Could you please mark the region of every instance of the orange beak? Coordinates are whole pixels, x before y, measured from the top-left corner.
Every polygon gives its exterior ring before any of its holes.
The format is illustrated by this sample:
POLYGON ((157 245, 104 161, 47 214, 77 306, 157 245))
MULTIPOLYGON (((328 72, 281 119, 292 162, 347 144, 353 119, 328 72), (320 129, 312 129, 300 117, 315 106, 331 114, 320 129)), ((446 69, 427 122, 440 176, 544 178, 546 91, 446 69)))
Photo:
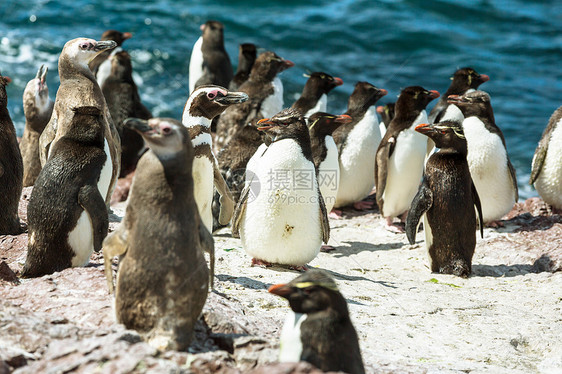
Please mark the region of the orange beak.
POLYGON ((268 290, 269 293, 275 294, 279 296, 285 297, 291 293, 291 287, 290 287, 286 284, 275 284, 277 285, 272 285, 268 290))

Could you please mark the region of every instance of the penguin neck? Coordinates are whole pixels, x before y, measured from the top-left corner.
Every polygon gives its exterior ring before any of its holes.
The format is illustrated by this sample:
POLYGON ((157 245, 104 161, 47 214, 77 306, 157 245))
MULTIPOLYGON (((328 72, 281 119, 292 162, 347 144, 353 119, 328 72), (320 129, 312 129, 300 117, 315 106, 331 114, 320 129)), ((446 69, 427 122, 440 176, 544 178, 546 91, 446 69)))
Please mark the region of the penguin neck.
POLYGON ((176 193, 183 194, 188 193, 189 188, 193 189, 193 182, 191 166, 193 158, 192 152, 189 153, 186 146, 182 151, 175 153, 172 157, 155 155, 161 163, 164 169, 164 173, 169 185, 176 193))
POLYGON ((85 77, 86 78, 97 85, 97 81, 96 81, 92 71, 90 69, 87 64, 83 64, 73 61, 67 55, 60 57, 58 66, 61 83, 64 79, 69 79, 85 77))
POLYGON ((302 124, 302 126, 299 126, 292 131, 285 133, 279 134, 273 139, 273 143, 286 139, 291 139, 295 141, 301 147, 304 157, 309 161, 313 162, 311 143, 310 136, 306 125, 302 124))
POLYGON ((408 128, 416 119, 424 109, 415 108, 412 110, 407 107, 403 108, 397 104, 396 107, 395 116, 391 123, 399 123, 405 125, 402 127, 408 128))

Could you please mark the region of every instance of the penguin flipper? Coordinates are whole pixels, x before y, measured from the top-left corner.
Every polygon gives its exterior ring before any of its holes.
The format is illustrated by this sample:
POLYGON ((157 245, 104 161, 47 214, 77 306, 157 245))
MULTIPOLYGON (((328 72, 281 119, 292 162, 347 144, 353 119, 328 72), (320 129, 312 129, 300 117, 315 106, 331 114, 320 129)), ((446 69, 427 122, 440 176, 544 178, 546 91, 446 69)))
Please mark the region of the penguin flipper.
POLYGON ((533 158, 531 176, 530 174, 529 185, 533 185, 538 177, 542 169, 546 156, 548 148, 548 144, 542 144, 542 138, 538 145, 533 158))
POLYGON ((322 242, 327 245, 330 237, 330 229, 327 210, 325 204, 324 199, 322 195, 318 184, 317 186, 317 192, 319 199, 319 215, 321 226, 322 242))
POLYGON ((388 176, 388 162, 394 150, 396 142, 396 138, 392 135, 387 138, 388 132, 381 142, 377 150, 375 164, 375 175, 376 197, 377 204, 384 217, 383 208, 383 196, 386 184, 387 174, 388 176))
POLYGON ((104 267, 108 289, 108 293, 111 294, 114 292, 113 278, 112 267, 111 269, 112 259, 116 256, 126 254, 128 247, 127 239, 128 235, 128 231, 125 225, 126 222, 122 222, 116 230, 108 235, 103 242, 103 247, 104 267))
POLYGON ((216 160, 214 160, 213 163, 214 184, 220 196, 219 200, 220 204, 219 223, 222 225, 227 225, 230 221, 233 215, 234 209, 234 200, 230 191, 218 167, 216 160))
POLYGON ((413 245, 414 244, 419 222, 424 213, 428 211, 431 207, 433 202, 433 194, 429 186, 426 178, 424 177, 418 191, 411 204, 406 221, 406 232, 409 243, 413 245))
POLYGON ((247 202, 250 191, 250 183, 247 183, 241 193, 234 212, 232 220, 232 227, 231 229, 232 233, 232 237, 236 238, 240 238, 239 232, 240 224, 244 218, 246 207, 247 202))
POLYGON ((513 188, 515 192, 515 200, 517 203, 518 197, 518 188, 516 175, 516 171, 509 159, 508 158, 508 162, 507 162, 513 188))
POLYGON ((53 111, 53 115, 41 134, 39 140, 39 154, 40 158, 41 166, 44 167, 47 161, 50 148, 54 139, 56 135, 57 119, 53 111))
POLYGON ((210 289, 214 291, 214 278, 215 260, 214 239, 205 226, 201 221, 199 227, 199 235, 200 243, 202 248, 205 252, 209 253, 210 259, 210 270, 209 277, 210 289))
POLYGON ((96 185, 89 184, 82 187, 81 188, 78 195, 78 202, 83 209, 87 212, 92 222, 94 251, 99 252, 102 247, 102 243, 108 232, 109 222, 108 213, 104 199, 100 194, 96 185))
POLYGON ((481 202, 475 186, 473 182, 471 180, 471 185, 473 202, 476 208, 478 216, 479 228, 480 228, 481 238, 483 238, 483 230, 484 224, 482 210, 481 206, 481 202))

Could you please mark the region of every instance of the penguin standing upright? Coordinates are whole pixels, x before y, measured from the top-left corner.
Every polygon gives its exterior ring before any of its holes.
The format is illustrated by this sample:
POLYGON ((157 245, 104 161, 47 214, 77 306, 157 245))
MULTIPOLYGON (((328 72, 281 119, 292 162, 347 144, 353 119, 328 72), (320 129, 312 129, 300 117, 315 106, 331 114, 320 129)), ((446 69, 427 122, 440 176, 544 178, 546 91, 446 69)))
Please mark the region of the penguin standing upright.
POLYGON ((234 205, 230 192, 218 168, 216 160, 212 150, 211 121, 231 105, 245 102, 249 98, 245 93, 237 92, 228 92, 225 88, 217 86, 200 86, 193 91, 186 103, 182 117, 182 123, 188 130, 195 152, 192 171, 194 182, 194 194, 201 218, 208 230, 212 233, 213 221, 211 207, 213 199, 213 186, 215 186, 220 195, 221 210, 219 220, 220 224, 227 224, 232 216, 234 205))
POLYGON ((105 269, 109 287, 113 292, 113 278, 111 272, 111 261, 114 256, 121 255, 116 285, 115 310, 118 322, 141 333, 150 344, 160 350, 186 350, 191 342, 195 323, 199 317, 206 300, 209 287, 209 274, 212 278, 214 267, 214 245, 212 236, 206 229, 200 219, 194 197, 191 170, 194 153, 187 130, 176 120, 165 118, 154 118, 147 121, 136 119, 125 120, 124 125, 141 133, 150 148, 139 161, 124 219, 116 230, 106 238, 103 244, 105 269), (205 261, 204 250, 211 254, 211 273, 205 261))
POLYGON ((533 158, 532 165, 532 170, 529 183, 534 185, 537 191, 543 200, 557 209, 562 209, 562 105, 552 115, 538 145, 533 158))
POLYGON ((113 41, 117 43, 117 47, 112 50, 105 50, 100 53, 91 60, 88 65, 99 85, 102 86, 105 80, 111 74, 111 63, 109 59, 112 55, 122 50, 121 47, 124 41, 132 37, 131 32, 122 32, 115 30, 107 30, 102 34, 101 41, 113 41))
POLYGON ((111 72, 101 87, 104 96, 110 113, 115 126, 121 137, 121 158, 120 177, 123 177, 133 171, 145 147, 143 139, 137 132, 123 127, 122 123, 126 118, 133 117, 147 120, 152 117, 151 112, 142 104, 138 90, 132 75, 132 66, 129 54, 125 51, 120 51, 109 58, 111 65, 111 72))
POLYGON ((339 291, 336 283, 324 270, 312 269, 287 283, 274 285, 269 288, 269 292, 287 299, 292 310, 287 316, 281 333, 279 362, 291 362, 306 361, 325 371, 335 372, 335 371, 353 374, 361 374, 365 372, 362 360, 357 334, 350 318, 346 301, 339 291))
POLYGON ((374 185, 374 173, 375 153, 381 139, 376 110, 372 106, 381 98, 387 94, 387 90, 378 88, 366 82, 358 82, 348 101, 348 106, 346 114, 352 117, 352 122, 345 126, 341 126, 333 132, 333 137, 338 147, 338 151, 340 170, 338 193, 334 207, 338 208, 351 204, 357 209, 361 210, 372 208, 372 203, 360 201, 368 196, 374 185))
POLYGON ((329 239, 329 225, 323 199, 320 192, 312 156, 309 133, 303 117, 299 112, 291 109, 285 109, 270 119, 263 119, 258 122, 260 131, 266 131, 273 141, 255 161, 252 168, 247 170, 246 186, 238 202, 232 224, 232 232, 234 237, 240 236, 244 250, 253 257, 253 264, 267 265, 273 263, 284 264, 302 268, 318 254, 322 242, 326 243, 329 239), (259 181, 260 190, 257 196, 249 196, 255 181, 259 181))
POLYGON ((313 72, 307 81, 299 98, 291 107, 292 108, 302 113, 307 118, 317 112, 326 112, 327 108, 327 94, 334 88, 343 84, 343 79, 321 72, 313 72))
POLYGON ((248 78, 257 56, 257 50, 255 45, 251 43, 244 43, 239 46, 239 53, 237 70, 230 83, 228 87, 229 91, 236 91, 248 78))
POLYGON ((24 91, 23 100, 24 113, 26 120, 23 136, 19 145, 23 160, 24 167, 23 186, 26 187, 33 185, 41 169, 41 164, 39 156, 39 138, 45 127, 49 121, 52 114, 54 103, 49 97, 49 93, 46 81, 46 76, 49 69, 43 64, 39 69, 35 78, 29 81, 24 91))
POLYGON ((385 134, 388 126, 394 117, 395 113, 395 103, 388 103, 383 106, 377 106, 376 111, 381 116, 381 120, 379 126, 381 134, 381 140, 385 134))
POLYGON ((449 96, 449 102, 456 105, 462 112, 465 118, 462 124, 468 147, 468 153, 467 158, 471 175, 481 200, 484 223, 494 226, 498 225, 498 220, 510 211, 518 199, 518 188, 515 170, 509 159, 503 134, 495 122, 493 111, 490 100, 490 96, 484 91, 473 91, 460 96, 453 95, 449 96))
POLYGON ((11 82, 10 77, 0 75, 0 207, 0 235, 16 235, 21 233, 23 229, 18 216, 18 206, 22 190, 23 170, 24 170, 22 158, 17 141, 15 128, 11 119, 7 106, 8 99, 5 86, 11 82))
POLYGON ((189 73, 189 89, 191 94, 197 86, 206 85, 216 85, 224 87, 228 87, 233 76, 233 72, 229 56, 224 47, 224 37, 223 33, 224 27, 221 22, 211 20, 200 26, 203 35, 198 39, 193 48, 190 60, 189 73))
POLYGON ((438 91, 429 91, 419 86, 411 86, 402 90, 395 105, 395 116, 389 125, 385 134, 376 152, 375 175, 377 205, 386 221, 385 229, 394 232, 404 232, 403 224, 393 224, 393 217, 401 216, 401 222, 405 219, 405 215, 416 193, 423 174, 423 166, 426 152, 427 138, 414 130, 417 125, 428 122, 425 109, 428 103, 439 96, 438 91))
POLYGON ((410 244, 414 244, 420 217, 424 217, 425 242, 430 258, 432 272, 451 274, 467 278, 471 272, 471 263, 476 243, 476 233, 477 224, 475 208, 478 213, 481 236, 483 236, 482 211, 478 194, 471 177, 466 158, 467 154, 467 146, 460 122, 447 121, 436 124, 421 124, 416 127, 416 131, 432 138, 439 151, 431 155, 426 164, 423 180, 409 210, 406 225, 406 232, 410 244))
POLYGON ((73 115, 67 131, 51 148, 49 159, 39 174, 31 195, 28 210, 29 239, 27 257, 22 273, 23 277, 36 277, 62 270, 66 268, 87 265, 93 251, 99 251, 108 230, 108 213, 104 202, 105 192, 101 190, 98 182, 107 158, 104 148, 104 132, 106 126, 102 110, 95 106, 72 108, 73 115))
POLYGON ((98 182, 100 190, 105 199, 108 207, 116 181, 119 175, 121 148, 119 135, 113 122, 104 97, 98 84, 88 66, 89 61, 102 51, 113 48, 117 45, 115 41, 99 41, 83 38, 77 38, 66 43, 60 56, 58 65, 61 84, 57 92, 52 116, 39 139, 41 165, 45 165, 52 149, 56 142, 68 132, 73 121, 74 115, 72 108, 87 107, 98 107, 102 114, 105 129, 104 134, 105 138, 104 150, 107 157, 98 182))

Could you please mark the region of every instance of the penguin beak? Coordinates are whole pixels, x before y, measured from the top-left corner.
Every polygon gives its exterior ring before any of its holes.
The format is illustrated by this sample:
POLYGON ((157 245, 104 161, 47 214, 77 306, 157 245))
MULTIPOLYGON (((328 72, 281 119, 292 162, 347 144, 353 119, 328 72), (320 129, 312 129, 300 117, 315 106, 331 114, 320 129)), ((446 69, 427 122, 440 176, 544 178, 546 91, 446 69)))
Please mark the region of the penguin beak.
POLYGON ((482 83, 486 82, 490 80, 490 77, 489 76, 484 74, 480 74, 479 79, 482 83))
POLYGON ((221 96, 216 98, 215 101, 223 105, 228 105, 237 104, 245 102, 249 99, 249 97, 246 93, 240 92, 228 92, 226 96, 221 96))
POLYGON ((462 96, 458 95, 449 95, 447 99, 447 103, 450 104, 457 104, 465 102, 467 102, 462 96))
POLYGON ((384 107, 382 106, 377 106, 376 109, 377 113, 382 115, 382 114, 384 111, 384 107))
POLYGON ((429 92, 430 94, 429 96, 433 99, 435 99, 439 97, 440 97, 440 93, 438 91, 434 90, 430 90, 429 92))
POLYGON ((351 122, 352 121, 352 117, 348 115, 344 114, 340 115, 338 115, 334 121, 337 123, 342 124, 346 124, 351 122))
POLYGON ((142 135, 145 134, 149 135, 154 133, 154 129, 150 126, 149 127, 148 121, 136 118, 127 118, 123 123, 124 126, 132 130, 136 131, 142 135))
POLYGON ((110 40, 106 41, 96 41, 96 43, 93 49, 96 52, 100 52, 104 50, 115 48, 117 45, 118 44, 114 41, 110 40))
POLYGON ((385 89, 380 89, 378 90, 380 97, 382 97, 388 94, 388 91, 385 89))
POLYGON ((335 86, 338 86, 343 85, 343 80, 341 78, 335 77, 334 78, 334 82, 335 86))
POLYGON ((133 36, 132 33, 128 32, 126 32, 122 34, 123 41, 124 40, 130 39, 133 36))
POLYGON ((281 72, 282 71, 283 71, 294 66, 295 65, 292 61, 283 59, 283 64, 281 72))
POLYGON ((257 125, 263 125, 256 128, 260 131, 262 131, 267 130, 273 128, 276 124, 269 119, 270 118, 266 118, 258 121, 257 125))
POLYGON ((275 284, 277 285, 272 285, 267 291, 271 293, 285 298, 290 295, 292 291, 291 287, 286 284, 275 284))
POLYGON ((427 135, 430 133, 432 133, 434 130, 433 126, 427 123, 425 124, 421 124, 415 127, 415 131, 416 131, 422 134, 427 135))
POLYGON ((6 85, 7 85, 11 83, 12 81, 12 79, 10 77, 6 76, 1 76, 0 74, 0 78, 3 78, 5 83, 3 84, 6 85))

